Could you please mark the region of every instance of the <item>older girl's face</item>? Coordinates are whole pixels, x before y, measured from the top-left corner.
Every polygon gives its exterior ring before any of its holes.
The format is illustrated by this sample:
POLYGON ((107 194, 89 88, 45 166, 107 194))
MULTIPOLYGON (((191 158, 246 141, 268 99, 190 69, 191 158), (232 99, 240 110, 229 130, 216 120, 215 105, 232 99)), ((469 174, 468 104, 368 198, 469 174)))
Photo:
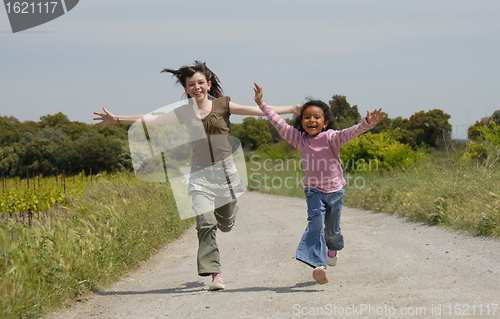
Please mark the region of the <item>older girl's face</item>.
POLYGON ((302 126, 311 138, 315 136, 324 130, 327 126, 329 122, 325 120, 323 109, 315 105, 311 105, 304 110, 301 122, 302 126))
POLYGON ((186 78, 186 85, 185 90, 188 95, 192 98, 194 98, 198 103, 208 98, 208 93, 211 87, 211 82, 206 79, 205 75, 199 72, 195 72, 191 77, 186 78))

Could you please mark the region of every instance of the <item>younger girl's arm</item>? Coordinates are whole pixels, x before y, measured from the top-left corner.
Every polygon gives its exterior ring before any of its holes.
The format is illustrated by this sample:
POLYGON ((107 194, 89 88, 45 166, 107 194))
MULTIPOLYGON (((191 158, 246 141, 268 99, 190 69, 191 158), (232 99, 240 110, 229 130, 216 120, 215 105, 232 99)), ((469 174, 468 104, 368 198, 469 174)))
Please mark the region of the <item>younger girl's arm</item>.
POLYGON ((298 142, 302 134, 298 130, 291 126, 282 118, 261 100, 263 95, 261 87, 254 83, 255 85, 254 91, 255 93, 255 100, 264 114, 275 128, 278 130, 279 134, 293 146, 297 148, 298 142))
POLYGON ((347 144, 356 137, 361 134, 367 131, 377 125, 385 116, 381 109, 371 112, 367 111, 367 117, 360 123, 340 131, 336 131, 334 145, 339 148, 343 145, 347 144))

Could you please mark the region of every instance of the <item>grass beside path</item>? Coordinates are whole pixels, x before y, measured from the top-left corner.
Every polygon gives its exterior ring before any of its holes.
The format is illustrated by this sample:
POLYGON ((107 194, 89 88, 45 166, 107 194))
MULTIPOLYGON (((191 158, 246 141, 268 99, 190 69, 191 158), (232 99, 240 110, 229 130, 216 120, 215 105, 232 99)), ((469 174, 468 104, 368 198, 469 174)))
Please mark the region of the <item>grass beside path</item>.
POLYGON ((145 260, 153 255, 168 242, 176 238, 193 223, 192 219, 181 221, 176 210, 173 196, 167 184, 145 183, 133 178, 129 180, 124 177, 95 183, 86 190, 86 195, 69 207, 50 211, 50 222, 39 223, 35 228, 14 222, 0 223, 0 318, 38 318, 53 307, 67 304, 90 291, 107 285, 129 270, 138 266, 140 261, 145 260))
MULTIPOLYGON (((346 206, 371 210, 407 217, 412 220, 448 227, 470 234, 500 238, 500 170, 496 167, 487 167, 457 159, 450 158, 445 154, 434 154, 413 169, 395 169, 388 171, 378 171, 367 174, 353 174, 345 173, 347 184, 344 188, 346 192, 344 204, 346 206)), ((261 192, 279 195, 305 197, 301 185, 303 174, 300 170, 290 166, 283 165, 283 160, 268 160, 267 163, 252 161, 247 162, 249 188, 261 192)))
POLYGON ((366 177, 366 186, 362 188, 351 188, 347 190, 345 205, 352 207, 367 209, 407 217, 414 221, 418 221, 452 228, 470 234, 500 238, 500 171, 496 168, 488 168, 474 164, 461 162, 441 163, 434 161, 429 161, 416 168, 404 171, 398 170, 366 177))

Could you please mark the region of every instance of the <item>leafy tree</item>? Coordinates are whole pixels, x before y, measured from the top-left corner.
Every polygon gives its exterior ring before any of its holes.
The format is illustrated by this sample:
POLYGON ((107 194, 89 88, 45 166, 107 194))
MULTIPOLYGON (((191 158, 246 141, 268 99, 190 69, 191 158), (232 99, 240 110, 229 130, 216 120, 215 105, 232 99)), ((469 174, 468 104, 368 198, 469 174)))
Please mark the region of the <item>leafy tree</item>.
MULTIPOLYGON (((11 145, 13 146, 0 147, 0 172, 3 172, 5 176, 9 176, 12 177, 16 176, 19 165, 20 158, 18 153, 16 153, 16 149, 15 145, 11 145)), ((17 147, 18 151, 23 149, 21 145, 18 145, 17 147)), ((25 151, 18 152, 22 154, 25 151)))
POLYGON ((335 128, 340 130, 351 126, 356 124, 361 121, 361 116, 358 110, 357 105, 351 106, 347 101, 346 96, 340 95, 334 95, 329 102, 333 115, 335 123, 335 128))
POLYGON ((81 168, 87 172, 89 168, 92 168, 93 172, 97 173, 103 171, 110 171, 113 169, 118 169, 119 156, 122 152, 122 146, 120 141, 116 139, 105 138, 103 135, 96 135, 78 144, 78 149, 82 155, 81 168))
POLYGON ((102 134, 98 134, 95 129, 87 133, 83 133, 75 142, 67 139, 61 144, 56 152, 56 160, 60 173, 64 169, 67 175, 77 174, 83 171, 89 173, 90 168, 92 168, 93 175, 102 171, 121 170, 125 169, 129 170, 133 168, 129 149, 128 142, 115 138, 106 137, 102 134))
MULTIPOLYGON (((117 166, 119 170, 126 170, 128 171, 133 170, 133 165, 131 157, 130 149, 127 141, 120 141, 122 145, 121 152, 118 157, 118 161, 117 166)), ((190 153, 190 150, 188 146, 183 149, 187 149, 186 151, 190 153)))
POLYGON ((241 141, 243 148, 253 150, 257 149, 259 145, 272 143, 273 137, 270 131, 269 125, 267 120, 262 118, 257 119, 253 117, 248 117, 242 120, 244 122, 233 127, 232 135, 236 137, 241 141))
POLYGON ((74 141, 76 140, 83 134, 91 132, 92 130, 96 130, 95 126, 91 124, 87 124, 82 122, 76 121, 71 121, 73 122, 63 124, 58 126, 58 129, 61 129, 70 139, 74 141))
POLYGON ((26 146, 24 156, 20 157, 19 170, 19 174, 21 174, 27 170, 33 172, 37 175, 41 174, 46 176, 51 175, 57 174, 57 168, 54 164, 53 155, 57 148, 57 144, 51 140, 45 139, 36 139, 30 143, 26 146))
POLYGON ((25 132, 23 136, 18 142, 24 146, 26 146, 31 143, 36 139, 34 135, 30 132, 25 132))
POLYGON ((76 174, 82 171, 88 172, 91 167, 93 173, 98 173, 102 171, 110 171, 113 169, 119 169, 119 158, 122 152, 122 145, 120 140, 107 138, 102 135, 95 135, 79 142, 63 145, 65 148, 60 150, 58 160, 60 169, 64 169, 69 174, 76 174))
POLYGON ((425 145, 435 148, 442 146, 444 141, 450 139, 452 127, 448 120, 451 116, 438 109, 434 109, 427 112, 423 111, 418 112, 411 116, 410 119, 404 119, 399 117, 392 120, 392 127, 399 130, 400 137, 399 141, 412 147, 415 148, 425 145))
POLYGON ((0 128, 2 125, 6 125, 7 123, 20 124, 20 121, 16 118, 13 116, 0 116, 0 128))
POLYGON ((500 125, 500 110, 496 110, 491 117, 490 120, 494 121, 497 125, 500 125))
POLYGON ((476 140, 481 134, 481 128, 485 127, 489 125, 490 121, 492 121, 499 125, 500 125, 500 110, 498 110, 494 112, 492 116, 487 117, 483 117, 480 121, 476 121, 476 123, 468 128, 468 138, 471 140, 476 140))
POLYGON ((80 135, 75 141, 77 143, 79 143, 86 139, 90 137, 96 136, 98 133, 98 131, 96 130, 92 130, 89 132, 87 132, 80 135))
POLYGON ((44 139, 52 141, 57 144, 61 144, 67 137, 67 136, 60 128, 56 129, 55 129, 51 127, 44 127, 43 129, 38 131, 37 136, 38 139, 44 139))
POLYGON ((451 136, 452 126, 448 121, 451 116, 438 109, 434 109, 427 112, 421 111, 411 116, 410 119, 411 124, 410 127, 416 134, 417 147, 423 143, 432 147, 438 147, 443 145, 444 141, 449 140, 451 136))
POLYGON ((481 133, 482 133, 480 137, 478 137, 478 141, 480 142, 484 142, 495 146, 500 147, 500 125, 495 122, 496 121, 491 120, 488 126, 487 126, 480 128, 481 133))
POLYGON ((16 118, 12 116, 6 117, 8 116, 0 116, 0 146, 7 146, 19 142, 21 138, 25 135, 26 132, 30 132, 32 134, 36 134, 36 128, 30 124, 34 122, 26 124, 27 123, 22 123, 16 118))
POLYGON ((40 123, 41 123, 43 127, 49 126, 50 127, 57 127, 64 124, 68 124, 71 122, 70 121, 67 116, 62 113, 63 112, 58 112, 57 114, 51 115, 48 114, 40 117, 40 123))
POLYGON ((68 139, 61 144, 59 146, 54 156, 56 162, 60 173, 64 170, 66 175, 76 174, 81 172, 81 159, 82 155, 78 148, 79 142, 73 142, 68 139))
MULTIPOLYGON (((67 116, 60 112, 53 115, 47 115, 40 117, 40 123, 43 129, 49 128, 58 129, 62 130, 66 135, 74 141, 79 138, 83 133, 88 133, 93 130, 96 130, 95 125, 85 123, 77 121, 70 121, 67 116)), ((110 127, 111 131, 121 130, 116 128, 112 129, 110 127)), ((112 135, 109 132, 108 135, 112 135)))
POLYGON ((114 137, 118 138, 122 140, 127 140, 128 136, 128 130, 131 125, 122 124, 118 124, 106 128, 106 129, 102 131, 98 131, 100 135, 101 134, 102 134, 107 137, 114 137))
POLYGON ((500 161, 500 125, 493 120, 491 120, 487 126, 480 127, 478 128, 480 135, 476 139, 476 141, 472 141, 468 144, 466 157, 472 159, 476 159, 484 165, 491 166, 495 164, 500 161))

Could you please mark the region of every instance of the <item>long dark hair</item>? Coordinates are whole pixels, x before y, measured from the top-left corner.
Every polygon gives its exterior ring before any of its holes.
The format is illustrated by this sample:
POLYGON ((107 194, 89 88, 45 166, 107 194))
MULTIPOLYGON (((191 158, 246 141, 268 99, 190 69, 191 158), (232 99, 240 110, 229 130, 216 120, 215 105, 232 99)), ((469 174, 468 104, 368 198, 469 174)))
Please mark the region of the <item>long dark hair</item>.
POLYGON ((327 127, 322 130, 336 129, 335 125, 334 120, 333 114, 330 107, 325 103, 319 100, 315 100, 309 99, 308 100, 304 105, 299 116, 295 117, 295 119, 293 123, 293 125, 296 129, 300 131, 305 132, 305 130, 302 126, 301 120, 302 122, 304 112, 307 108, 312 106, 316 106, 322 109, 324 113, 325 121, 329 121, 327 127))
POLYGON ((181 67, 177 70, 168 68, 164 68, 160 73, 170 73, 177 78, 176 83, 180 83, 186 89, 186 84, 187 78, 192 77, 197 71, 205 76, 206 80, 211 82, 211 86, 210 90, 208 94, 209 99, 213 99, 223 97, 222 89, 220 85, 220 81, 216 75, 207 67, 205 63, 195 60, 192 66, 185 65, 181 67))

